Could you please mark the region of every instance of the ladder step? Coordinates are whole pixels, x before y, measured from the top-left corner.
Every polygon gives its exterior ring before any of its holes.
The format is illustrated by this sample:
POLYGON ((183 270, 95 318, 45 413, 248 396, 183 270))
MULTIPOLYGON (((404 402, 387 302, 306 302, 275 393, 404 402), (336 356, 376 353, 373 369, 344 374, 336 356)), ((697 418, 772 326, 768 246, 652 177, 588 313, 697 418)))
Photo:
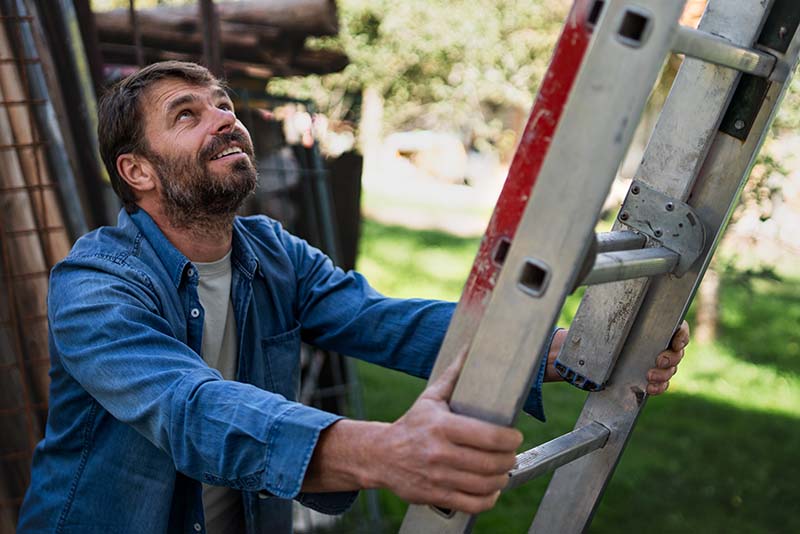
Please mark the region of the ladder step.
POLYGON ((513 489, 541 475, 549 472, 557 468, 604 446, 610 434, 610 429, 597 422, 591 422, 589 424, 522 453, 517 456, 517 464, 510 474, 510 480, 504 491, 513 489))
POLYGON ((592 285, 636 278, 647 277, 671 272, 678 263, 680 256, 673 251, 664 247, 655 247, 636 250, 626 250, 602 253, 598 254, 591 272, 581 281, 581 285, 592 285))
POLYGON ((776 64, 776 57, 761 51, 736 45, 725 39, 709 33, 687 27, 682 26, 677 30, 673 51, 688 56, 733 69, 756 76, 765 78, 770 76, 776 64))
POLYGON ((612 252, 617 251, 639 249, 643 248, 646 243, 646 236, 638 232, 628 231, 611 231, 596 234, 597 249, 597 253, 612 252))

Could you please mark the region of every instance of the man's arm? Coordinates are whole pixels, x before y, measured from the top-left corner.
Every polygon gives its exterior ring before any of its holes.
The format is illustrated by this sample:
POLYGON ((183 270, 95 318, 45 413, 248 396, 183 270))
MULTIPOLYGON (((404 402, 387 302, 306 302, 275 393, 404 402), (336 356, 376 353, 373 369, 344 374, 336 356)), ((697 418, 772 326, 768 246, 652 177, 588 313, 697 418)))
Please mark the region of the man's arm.
POLYGON ((500 491, 508 482, 508 472, 514 467, 516 450, 523 440, 519 430, 500 426, 452 413, 446 403, 454 388, 464 357, 451 365, 437 380, 429 385, 406 414, 392 424, 341 420, 322 432, 304 480, 303 491, 316 492, 353 490, 367 488, 387 488, 408 502, 419 504, 429 504, 463 511, 474 514, 492 508, 500 491))

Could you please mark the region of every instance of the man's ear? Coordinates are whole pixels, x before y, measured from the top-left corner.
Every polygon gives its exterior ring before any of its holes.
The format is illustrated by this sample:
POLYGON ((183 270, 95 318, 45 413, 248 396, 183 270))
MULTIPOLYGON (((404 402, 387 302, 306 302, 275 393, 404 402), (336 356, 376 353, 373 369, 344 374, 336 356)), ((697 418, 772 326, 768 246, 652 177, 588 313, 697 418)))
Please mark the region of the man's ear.
POLYGON ((130 153, 126 153, 118 156, 116 163, 117 171, 122 178, 132 189, 138 193, 142 193, 156 189, 157 178, 155 170, 148 160, 142 156, 130 153))

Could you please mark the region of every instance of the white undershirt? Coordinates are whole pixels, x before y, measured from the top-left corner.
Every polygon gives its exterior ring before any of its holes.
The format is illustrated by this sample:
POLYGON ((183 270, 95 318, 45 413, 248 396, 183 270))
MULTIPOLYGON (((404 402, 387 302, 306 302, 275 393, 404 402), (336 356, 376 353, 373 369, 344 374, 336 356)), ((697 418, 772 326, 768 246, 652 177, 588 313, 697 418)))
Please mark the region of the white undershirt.
MULTIPOLYGON (((225 380, 235 380, 237 371, 238 355, 238 342, 235 318, 231 296, 232 267, 230 250, 223 258, 214 262, 204 263, 195 262, 199 277, 198 296, 205 313, 201 351, 201 355, 208 365, 218 370, 225 380)), ((203 502, 207 534, 224 534, 244 532, 244 514, 241 493, 228 487, 203 484, 203 502)))

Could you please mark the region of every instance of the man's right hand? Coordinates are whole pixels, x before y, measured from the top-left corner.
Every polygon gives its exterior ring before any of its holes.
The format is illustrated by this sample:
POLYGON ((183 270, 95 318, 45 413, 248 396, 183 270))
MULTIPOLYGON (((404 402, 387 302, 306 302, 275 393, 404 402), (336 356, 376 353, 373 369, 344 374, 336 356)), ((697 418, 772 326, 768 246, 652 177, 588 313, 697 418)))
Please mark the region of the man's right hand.
POLYGON ((463 355, 426 388, 410 409, 397 421, 383 428, 376 446, 381 453, 375 474, 377 478, 368 485, 388 488, 406 501, 416 504, 429 504, 474 514, 490 509, 509 480, 508 473, 515 465, 515 452, 522 442, 522 434, 516 429, 494 425, 480 420, 451 413, 448 403, 464 360, 463 355))

